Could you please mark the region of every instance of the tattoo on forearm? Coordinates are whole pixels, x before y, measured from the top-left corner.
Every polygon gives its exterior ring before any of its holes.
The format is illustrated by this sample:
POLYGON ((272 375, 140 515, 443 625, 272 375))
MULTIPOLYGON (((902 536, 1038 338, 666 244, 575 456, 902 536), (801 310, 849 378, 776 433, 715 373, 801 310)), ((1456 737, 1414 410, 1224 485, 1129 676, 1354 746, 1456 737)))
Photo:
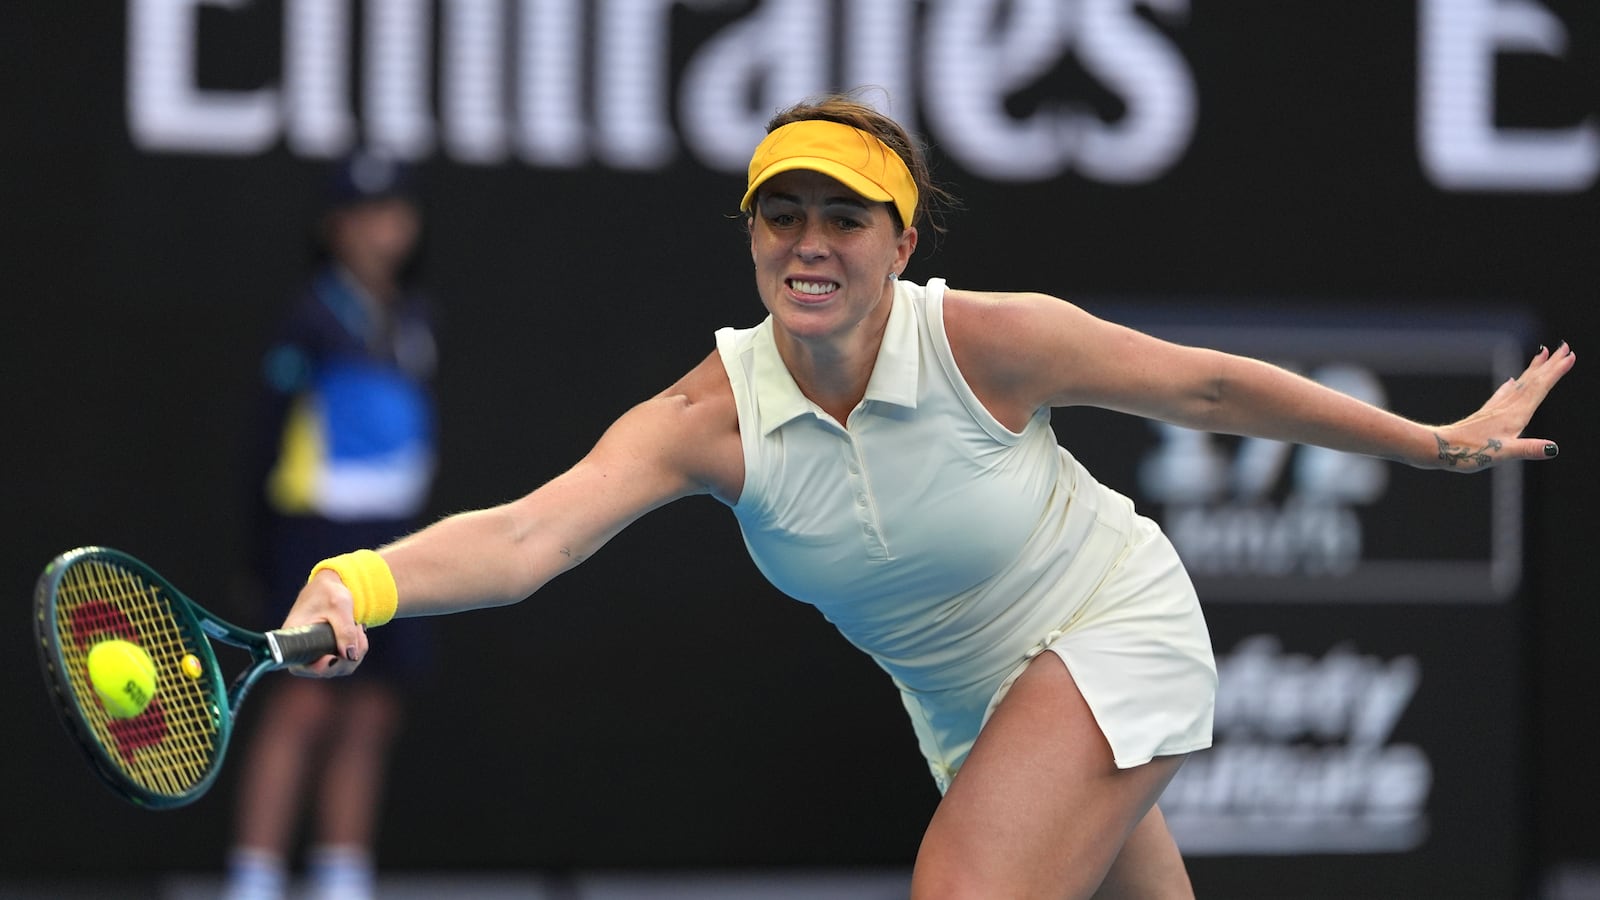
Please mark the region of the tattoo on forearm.
POLYGON ((1435 434, 1438 450, 1438 458, 1453 468, 1464 463, 1484 467, 1493 464, 1493 453, 1502 450, 1503 444, 1499 439, 1490 439, 1484 447, 1474 450, 1463 447, 1452 447, 1440 436, 1435 434))
POLYGON ((573 560, 575 564, 583 562, 586 558, 584 555, 578 554, 574 554, 570 548, 566 547, 561 547, 559 552, 563 555, 573 560))

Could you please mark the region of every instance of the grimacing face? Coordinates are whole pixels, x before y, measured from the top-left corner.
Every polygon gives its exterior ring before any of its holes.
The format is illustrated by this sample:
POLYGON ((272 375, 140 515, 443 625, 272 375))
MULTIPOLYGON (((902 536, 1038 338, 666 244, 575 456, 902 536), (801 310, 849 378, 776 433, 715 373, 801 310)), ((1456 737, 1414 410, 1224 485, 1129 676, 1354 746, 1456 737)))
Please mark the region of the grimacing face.
POLYGON ((882 302, 891 292, 890 274, 903 270, 916 244, 916 229, 900 229, 885 203, 867 200, 835 179, 811 170, 793 170, 775 175, 758 189, 750 223, 752 256, 755 263, 757 286, 765 305, 784 330, 802 339, 818 339, 845 333, 888 314, 882 302))

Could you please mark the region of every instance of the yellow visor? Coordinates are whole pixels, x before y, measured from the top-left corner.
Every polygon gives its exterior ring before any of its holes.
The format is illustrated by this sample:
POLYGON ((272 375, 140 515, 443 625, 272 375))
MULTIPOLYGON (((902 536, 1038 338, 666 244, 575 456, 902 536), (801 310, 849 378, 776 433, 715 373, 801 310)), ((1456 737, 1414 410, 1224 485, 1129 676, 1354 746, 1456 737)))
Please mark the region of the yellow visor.
POLYGON ((740 210, 749 211, 758 187, 776 174, 793 170, 813 170, 833 178, 868 200, 893 203, 904 227, 912 225, 918 199, 918 190, 912 175, 901 157, 875 136, 851 126, 825 120, 804 120, 785 125, 770 132, 755 150, 749 165, 747 190, 740 204, 740 210))

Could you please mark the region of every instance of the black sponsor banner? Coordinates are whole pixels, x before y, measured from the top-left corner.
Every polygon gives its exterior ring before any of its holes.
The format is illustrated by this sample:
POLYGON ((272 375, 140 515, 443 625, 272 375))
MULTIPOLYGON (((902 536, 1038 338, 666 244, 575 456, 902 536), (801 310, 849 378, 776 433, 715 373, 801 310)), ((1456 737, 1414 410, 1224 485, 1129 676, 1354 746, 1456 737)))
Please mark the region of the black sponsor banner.
MULTIPOLYGON (((102 4, 0 3, 0 66, 8 116, 0 190, 10 316, 1 336, 15 439, 7 443, 8 593, 25 599, 44 559, 81 542, 123 546, 226 605, 231 572, 246 549, 238 472, 261 344, 301 273, 326 161, 355 146, 388 148, 423 164, 428 238, 423 274, 441 310, 441 513, 500 502, 570 466, 626 407, 665 388, 711 350, 711 330, 760 320, 736 208, 748 154, 772 110, 826 85, 882 84, 878 100, 931 140, 935 176, 961 198, 944 235, 925 228, 907 278, 947 277, 953 287, 1046 290, 1170 337, 1256 354, 1359 391, 1375 381, 1394 410, 1428 421, 1461 416, 1534 351, 1516 314, 1419 313, 1437 298, 1527 303, 1547 326, 1526 334, 1584 348, 1600 273, 1593 203, 1600 163, 1596 4, 1570 0, 1299 4, 1113 0, 653 3, 630 0, 387 0, 380 2, 129 0, 102 4), (1095 296, 1184 296, 1165 308, 1088 302, 1095 296)), ((909 864, 936 799, 891 684, 810 610, 779 598, 746 560, 727 512, 703 497, 650 515, 521 607, 439 620, 447 672, 414 694, 381 847, 386 866, 428 868, 909 864)), ((1600 787, 1580 753, 1597 725, 1583 667, 1596 623, 1581 511, 1593 508, 1594 382, 1579 367, 1534 425, 1564 447, 1558 462, 1463 479, 1228 438, 1179 434, 1107 412, 1061 411, 1061 438, 1104 481, 1131 494, 1181 542, 1205 599, 1219 653, 1277 677, 1358 668, 1397 687, 1412 664, 1420 680, 1375 754, 1397 771, 1415 746, 1431 772, 1423 824, 1311 844, 1278 821, 1280 848, 1222 845, 1249 805, 1184 833, 1202 897, 1302 896, 1370 874, 1375 890, 1328 891, 1345 896, 1459 897, 1471 890, 1392 889, 1431 878, 1505 897, 1509 814, 1495 811, 1519 782, 1515 639, 1527 609, 1539 609, 1541 853, 1590 859, 1600 842, 1588 800, 1600 787), (1518 534, 1522 477, 1533 520, 1525 549, 1518 534), (1377 848, 1383 833, 1422 836, 1411 849, 1377 848)), ((228 784, 206 806, 160 822, 165 842, 115 841, 83 854, 82 817, 125 836, 149 829, 65 756, 43 693, 24 689, 7 757, 28 823, 0 854, 0 877, 184 871, 223 859, 228 784)), ((1265 749, 1238 726, 1218 734, 1243 755, 1203 784, 1296 761, 1304 791, 1347 791, 1361 730, 1289 737, 1265 749)), ((0 653, 29 666, 25 628, 0 653)))
POLYGON ((1208 610, 1221 678, 1214 748, 1191 756, 1160 802, 1190 867, 1200 896, 1330 898, 1426 897, 1501 898, 1521 896, 1532 844, 1527 769, 1528 725, 1522 699, 1525 684, 1515 604, 1487 605, 1300 603, 1280 606, 1219 604, 1208 610))

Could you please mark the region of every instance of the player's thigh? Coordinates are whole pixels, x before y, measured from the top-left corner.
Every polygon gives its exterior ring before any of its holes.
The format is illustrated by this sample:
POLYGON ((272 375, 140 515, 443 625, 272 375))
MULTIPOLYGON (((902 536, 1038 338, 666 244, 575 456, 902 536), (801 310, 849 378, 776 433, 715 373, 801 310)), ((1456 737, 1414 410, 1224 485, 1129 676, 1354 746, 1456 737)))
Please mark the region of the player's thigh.
POLYGON ((1029 665, 991 716, 931 821, 913 873, 914 898, 979 897, 1089 897, 1101 882, 1129 836, 1181 765, 1182 757, 1165 757, 1131 769, 1117 769, 1108 744, 1060 657, 1046 652, 1029 665))

